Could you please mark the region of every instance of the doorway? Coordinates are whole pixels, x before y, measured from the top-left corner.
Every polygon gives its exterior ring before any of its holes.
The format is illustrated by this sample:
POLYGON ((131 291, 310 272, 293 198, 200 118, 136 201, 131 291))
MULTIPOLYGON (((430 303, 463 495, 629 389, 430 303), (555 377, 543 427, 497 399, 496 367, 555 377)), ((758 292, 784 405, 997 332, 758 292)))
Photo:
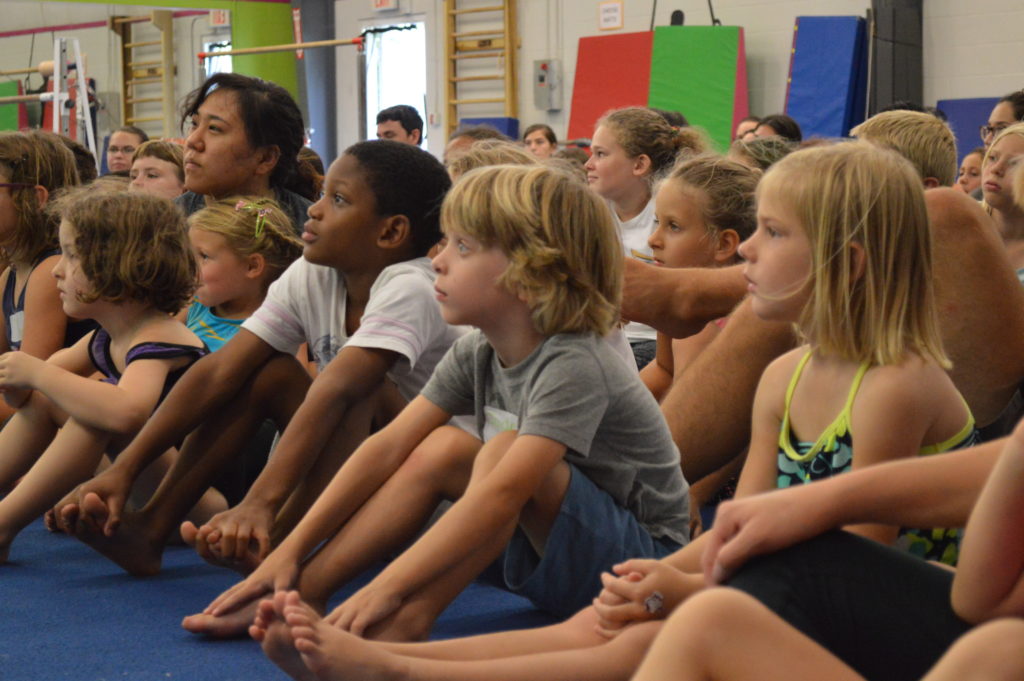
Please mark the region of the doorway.
POLYGON ((401 24, 385 26, 373 26, 366 29, 364 48, 365 70, 365 96, 364 119, 365 138, 375 138, 376 115, 382 109, 399 104, 406 104, 415 107, 424 121, 422 145, 426 146, 427 125, 426 104, 427 86, 426 63, 426 33, 424 20, 401 24))

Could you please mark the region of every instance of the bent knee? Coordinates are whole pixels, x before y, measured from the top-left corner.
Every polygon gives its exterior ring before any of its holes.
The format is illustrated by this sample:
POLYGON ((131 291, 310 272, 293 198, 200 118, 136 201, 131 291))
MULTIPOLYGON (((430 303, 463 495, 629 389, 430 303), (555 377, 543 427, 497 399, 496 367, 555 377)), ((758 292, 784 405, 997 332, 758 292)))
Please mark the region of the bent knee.
POLYGON ((467 486, 475 457, 481 446, 481 442, 471 435, 453 426, 443 426, 432 433, 413 449, 402 466, 403 471, 407 474, 427 478, 436 482, 450 497, 461 495, 467 486))
POLYGON ((699 646, 709 645, 729 639, 730 633, 736 629, 738 623, 746 620, 757 610, 763 607, 757 600, 745 593, 730 587, 718 587, 703 590, 693 595, 678 607, 668 619, 665 626, 683 641, 699 646))
POLYGON ((307 372, 293 356, 278 354, 268 360, 252 377, 243 394, 247 394, 251 404, 267 407, 267 416, 276 420, 279 427, 284 427, 301 404, 311 384, 311 380, 307 372))
POLYGON ((983 678, 987 681, 1008 681, 1024 678, 1024 648, 1020 645, 1024 637, 1024 619, 1014 618, 1002 618, 980 625, 960 638, 952 647, 936 668, 948 672, 961 671, 963 678, 983 678))

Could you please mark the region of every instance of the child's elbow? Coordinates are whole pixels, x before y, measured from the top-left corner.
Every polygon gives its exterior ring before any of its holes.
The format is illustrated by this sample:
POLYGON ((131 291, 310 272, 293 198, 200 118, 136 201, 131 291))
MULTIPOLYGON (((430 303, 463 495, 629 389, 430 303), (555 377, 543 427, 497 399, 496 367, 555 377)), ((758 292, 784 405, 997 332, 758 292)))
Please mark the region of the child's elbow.
POLYGON ((129 436, 133 436, 142 429, 150 415, 150 412, 136 406, 133 406, 118 410, 112 414, 108 425, 108 429, 113 435, 129 436))

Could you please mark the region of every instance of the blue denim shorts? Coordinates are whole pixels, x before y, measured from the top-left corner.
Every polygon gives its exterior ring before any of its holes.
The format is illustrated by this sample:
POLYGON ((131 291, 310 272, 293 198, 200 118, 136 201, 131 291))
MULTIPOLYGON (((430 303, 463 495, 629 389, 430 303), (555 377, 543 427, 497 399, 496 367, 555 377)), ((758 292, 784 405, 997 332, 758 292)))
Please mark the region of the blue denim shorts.
POLYGON ((543 557, 538 556, 522 529, 517 528, 502 558, 503 578, 508 589, 531 600, 536 606, 560 617, 568 617, 591 603, 601 590, 600 574, 611 569, 613 565, 632 558, 661 558, 679 549, 680 545, 671 538, 653 538, 631 512, 618 505, 610 495, 598 487, 576 467, 570 464, 570 482, 558 514, 549 534, 543 557))

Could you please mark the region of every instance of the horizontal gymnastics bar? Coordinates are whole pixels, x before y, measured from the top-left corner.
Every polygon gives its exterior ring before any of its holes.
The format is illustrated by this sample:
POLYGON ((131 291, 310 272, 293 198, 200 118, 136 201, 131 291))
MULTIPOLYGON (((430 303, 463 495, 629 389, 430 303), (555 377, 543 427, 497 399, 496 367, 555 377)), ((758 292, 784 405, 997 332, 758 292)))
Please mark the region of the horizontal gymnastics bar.
POLYGON ((208 57, 218 56, 260 54, 273 52, 288 51, 331 46, 354 45, 361 47, 364 42, 362 36, 348 39, 328 40, 297 43, 247 48, 226 51, 200 52, 196 55, 201 61, 208 57))
POLYGON ((41 93, 0 97, 0 105, 7 104, 24 102, 47 101, 52 101, 54 97, 54 92, 45 92, 41 93))

